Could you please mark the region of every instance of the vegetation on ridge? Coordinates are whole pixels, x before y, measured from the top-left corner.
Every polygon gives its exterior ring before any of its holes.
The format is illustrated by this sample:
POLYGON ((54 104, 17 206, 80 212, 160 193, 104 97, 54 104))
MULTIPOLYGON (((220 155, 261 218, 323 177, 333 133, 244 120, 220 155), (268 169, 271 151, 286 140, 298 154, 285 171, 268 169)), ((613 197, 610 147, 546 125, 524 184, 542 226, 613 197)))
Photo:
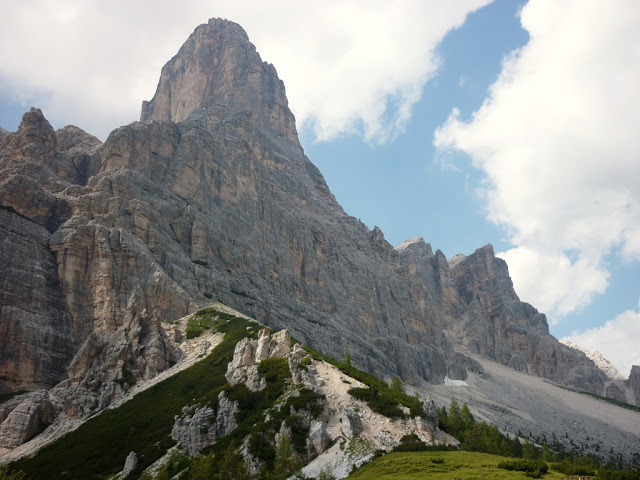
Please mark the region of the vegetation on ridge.
POLYGON ((186 331, 186 338, 189 339, 195 338, 201 336, 204 331, 211 329, 222 322, 232 320, 236 316, 219 311, 212 307, 208 307, 198 311, 187 320, 186 331))
POLYGON ((422 403, 417 395, 413 396, 405 394, 398 379, 393 380, 390 386, 384 381, 367 372, 358 369, 352 366, 349 352, 346 348, 343 363, 330 357, 325 356, 307 346, 303 348, 317 361, 326 361, 339 369, 345 374, 365 384, 366 388, 351 388, 348 393, 355 398, 366 402, 372 410, 390 418, 404 418, 422 415, 422 403), (409 408, 409 414, 405 413, 401 407, 409 408))

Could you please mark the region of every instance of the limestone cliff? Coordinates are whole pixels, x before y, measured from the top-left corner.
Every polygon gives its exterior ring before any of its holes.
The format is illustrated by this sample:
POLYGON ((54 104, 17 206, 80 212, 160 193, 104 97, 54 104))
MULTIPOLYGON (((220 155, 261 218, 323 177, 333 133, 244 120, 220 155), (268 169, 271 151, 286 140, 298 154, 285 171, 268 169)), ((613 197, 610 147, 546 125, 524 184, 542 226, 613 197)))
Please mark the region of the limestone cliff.
POLYGON ((630 372, 629 378, 627 382, 632 392, 635 399, 635 405, 640 406, 640 366, 636 365, 633 365, 630 372))
POLYGON ((106 406, 121 394, 125 381, 151 377, 174 363, 179 352, 160 324, 162 319, 176 319, 208 303, 213 297, 276 328, 288 328, 293 336, 324 352, 340 357, 348 346, 355 364, 386 376, 397 375, 408 383, 442 382, 446 375, 462 379, 468 370, 482 368, 465 354, 478 353, 514 368, 601 394, 605 377, 585 355, 560 344, 549 335, 545 317, 515 295, 505 263, 495 257, 490 246, 450 262, 418 237, 394 249, 377 227, 372 230, 343 211, 330 192, 320 172, 305 156, 296 135, 295 122, 274 67, 263 62, 241 27, 221 19, 199 26, 172 60, 163 69, 154 99, 143 103, 141 120, 113 131, 104 144, 73 126, 55 132, 37 109, 26 114, 18 131, 0 139, 0 256, 4 267, 0 273, 2 351, 0 377, 6 389, 48 387, 63 380, 54 393, 70 414, 83 414, 106 406))

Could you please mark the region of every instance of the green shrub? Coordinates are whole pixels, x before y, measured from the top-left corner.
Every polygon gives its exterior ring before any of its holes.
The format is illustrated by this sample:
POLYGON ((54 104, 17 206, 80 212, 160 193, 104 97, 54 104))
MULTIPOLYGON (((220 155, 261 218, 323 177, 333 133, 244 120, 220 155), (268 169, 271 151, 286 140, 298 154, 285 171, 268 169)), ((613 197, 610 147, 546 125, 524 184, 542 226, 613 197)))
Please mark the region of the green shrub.
POLYGON ((267 383, 273 383, 291 377, 287 359, 275 357, 273 358, 265 359, 258 364, 258 372, 263 375, 267 383))
POLYGON ((325 361, 335 366, 345 374, 365 384, 369 388, 358 388, 352 389, 348 392, 356 398, 367 402, 371 409, 390 418, 403 418, 410 416, 418 416, 422 414, 422 405, 418 396, 410 396, 402 391, 402 385, 398 383, 399 379, 392 383, 393 389, 385 382, 373 375, 353 367, 348 349, 345 350, 345 362, 340 362, 323 355, 308 347, 304 347, 305 351, 317 361, 325 361), (411 411, 408 415, 403 412, 400 406, 405 406, 411 411))
POLYGON ((168 479, 172 478, 179 473, 186 469, 190 466, 191 462, 188 456, 184 454, 173 454, 168 463, 161 469, 156 478, 156 480, 168 479))
POLYGON ((385 391, 381 392, 374 387, 366 388, 361 388, 357 387, 349 390, 348 393, 358 400, 366 401, 372 410, 385 416, 392 418, 401 418, 406 416, 400 407, 399 401, 390 394, 388 389, 385 391))
POLYGON ((402 443, 393 448, 393 452, 422 452, 427 451, 427 446, 424 442, 417 440, 419 441, 402 443))
POLYGON ((24 473, 25 472, 12 470, 5 465, 0 467, 0 480, 27 480, 24 473))
POLYGON ((25 390, 19 390, 21 391, 17 391, 5 394, 0 395, 0 404, 4 403, 9 400, 15 397, 23 394, 28 392, 25 390))
POLYGON ((402 436, 400 440, 401 443, 407 443, 420 441, 418 436, 416 434, 412 433, 413 434, 407 434, 402 436))
POLYGON ((255 432, 251 434, 249 442, 249 449, 250 453, 260 460, 267 463, 271 463, 275 460, 276 452, 274 447, 272 446, 261 432, 255 432))
POLYGON ((595 475, 596 469, 591 466, 587 465, 577 465, 566 460, 565 461, 558 463, 552 465, 552 470, 562 473, 566 475, 581 475, 591 476, 595 475))
POLYGON ((297 395, 293 395, 288 398, 286 404, 282 407, 288 412, 291 406, 296 410, 300 410, 304 409, 309 411, 312 417, 318 417, 324 409, 325 403, 325 395, 323 394, 317 393, 305 387, 299 390, 297 395))
POLYGON ((503 461, 498 464, 498 468, 513 471, 533 472, 537 472, 543 474, 547 473, 549 468, 545 461, 539 460, 518 459, 518 460, 503 461))

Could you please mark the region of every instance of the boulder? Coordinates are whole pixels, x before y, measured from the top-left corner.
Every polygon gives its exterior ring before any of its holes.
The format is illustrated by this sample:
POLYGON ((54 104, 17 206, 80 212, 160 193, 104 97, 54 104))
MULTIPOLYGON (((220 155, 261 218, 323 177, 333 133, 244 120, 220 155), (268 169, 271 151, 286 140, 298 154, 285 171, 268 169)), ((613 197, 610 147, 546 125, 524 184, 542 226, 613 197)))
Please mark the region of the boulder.
POLYGON ((51 402, 47 391, 43 390, 39 390, 30 394, 17 406, 8 414, 0 426, 0 446, 11 448, 20 445, 42 431, 53 418, 54 412, 54 408, 51 402))
POLYGON ((349 408, 344 408, 342 411, 341 418, 342 432, 345 437, 350 440, 357 436, 363 431, 364 427, 362 420, 358 414, 353 410, 349 408))
POLYGON ((218 397, 218 410, 216 416, 216 437, 222 437, 228 435, 237 427, 237 423, 236 416, 239 408, 238 406, 238 402, 229 400, 226 392, 222 391, 218 397))
POLYGON ((315 420, 311 422, 307 442, 307 449, 312 458, 321 454, 326 450, 331 442, 331 439, 327 431, 324 423, 315 420))
POLYGON ((269 345, 269 358, 279 357, 283 357, 290 353, 291 349, 291 339, 290 335, 289 330, 285 329, 279 331, 272 335, 269 345))
POLYGON ((128 477, 135 469, 138 463, 138 455, 133 451, 130 452, 125 461, 125 464, 122 472, 120 478, 122 480, 128 477))
POLYGON ((176 418, 171 434, 172 439, 180 443, 186 452, 192 457, 194 456, 204 448, 214 443, 216 438, 216 429, 217 429, 215 412, 209 407, 196 407, 183 407, 183 416, 176 418))

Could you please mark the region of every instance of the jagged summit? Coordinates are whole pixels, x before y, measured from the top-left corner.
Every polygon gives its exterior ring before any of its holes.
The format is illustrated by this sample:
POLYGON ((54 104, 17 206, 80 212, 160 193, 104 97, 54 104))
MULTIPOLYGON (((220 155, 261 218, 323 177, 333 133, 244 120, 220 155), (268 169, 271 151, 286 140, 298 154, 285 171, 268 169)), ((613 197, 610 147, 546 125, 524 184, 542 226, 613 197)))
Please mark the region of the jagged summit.
POLYGON ((566 340, 561 340, 559 341, 569 347, 585 353, 609 378, 621 380, 627 379, 628 378, 621 374, 617 368, 598 351, 592 351, 566 340))
POLYGON ((249 114, 253 123, 273 129, 277 134, 297 143, 297 135, 294 116, 289 109, 283 82, 279 79, 275 67, 263 61, 241 26, 231 21, 220 19, 211 19, 208 23, 198 26, 173 58, 163 67, 157 90, 152 100, 142 102, 141 122, 157 120, 185 121, 194 111, 203 110, 219 119, 227 119, 240 113, 249 114))
POLYGON ((400 253, 410 248, 413 249, 424 249, 428 254, 432 254, 432 250, 430 244, 425 242, 423 237, 419 236, 415 236, 406 240, 400 244, 393 248, 400 253))

